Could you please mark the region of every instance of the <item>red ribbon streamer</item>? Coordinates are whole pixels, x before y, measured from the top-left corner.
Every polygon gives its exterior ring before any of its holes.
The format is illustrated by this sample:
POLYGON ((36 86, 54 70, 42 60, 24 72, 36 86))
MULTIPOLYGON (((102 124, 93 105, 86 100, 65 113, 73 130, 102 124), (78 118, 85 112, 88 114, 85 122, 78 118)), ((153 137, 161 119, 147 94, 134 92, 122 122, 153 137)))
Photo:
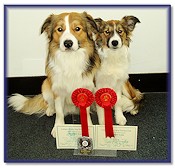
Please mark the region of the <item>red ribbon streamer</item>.
POLYGON ((82 128, 82 136, 88 136, 89 138, 88 124, 87 119, 87 115, 86 108, 82 107, 80 107, 80 117, 82 128))
POLYGON ((111 107, 108 107, 104 108, 105 122, 105 129, 106 137, 111 137, 109 138, 114 137, 113 125, 112 114, 111 107))

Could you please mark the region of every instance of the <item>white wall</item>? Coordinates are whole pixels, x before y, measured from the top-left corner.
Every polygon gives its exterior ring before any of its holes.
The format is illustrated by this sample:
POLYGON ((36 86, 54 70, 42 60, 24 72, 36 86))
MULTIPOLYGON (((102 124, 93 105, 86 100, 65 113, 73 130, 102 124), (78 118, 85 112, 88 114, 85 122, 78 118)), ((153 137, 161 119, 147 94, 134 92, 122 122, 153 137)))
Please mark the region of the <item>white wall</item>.
POLYGON ((40 29, 45 19, 52 13, 57 14, 68 11, 72 11, 81 12, 86 11, 94 17, 100 17, 105 20, 114 19, 120 19, 126 15, 133 15, 139 18, 141 23, 137 25, 133 34, 132 42, 130 46, 131 60, 130 73, 162 73, 167 72, 168 52, 168 46, 167 44, 168 40, 167 31, 168 33, 167 14, 167 8, 132 8, 110 7, 106 8, 88 7, 76 7, 72 8, 60 7, 62 8, 54 7, 34 7, 36 8, 30 7, 25 8, 23 7, 10 7, 7 11, 7 70, 7 77, 30 76, 40 76, 45 75, 45 61, 47 54, 47 40, 44 34, 40 36, 40 29))

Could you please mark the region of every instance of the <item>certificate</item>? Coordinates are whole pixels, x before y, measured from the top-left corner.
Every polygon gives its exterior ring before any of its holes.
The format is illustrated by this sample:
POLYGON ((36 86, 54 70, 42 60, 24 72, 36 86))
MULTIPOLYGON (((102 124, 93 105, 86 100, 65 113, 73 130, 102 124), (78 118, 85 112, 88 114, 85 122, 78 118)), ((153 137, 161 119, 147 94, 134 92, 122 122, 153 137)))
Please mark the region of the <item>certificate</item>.
MULTIPOLYGON (((110 138, 109 137, 105 138, 105 126, 103 125, 91 125, 93 126, 88 126, 90 138, 92 138, 93 142, 93 149, 106 150, 137 150, 137 137, 138 127, 136 126, 119 126, 117 125, 113 126, 114 130, 114 137, 110 138)), ((82 136, 81 133, 81 125, 67 124, 60 126, 57 127, 56 137, 56 141, 57 149, 77 149, 77 142, 78 138, 82 136)))

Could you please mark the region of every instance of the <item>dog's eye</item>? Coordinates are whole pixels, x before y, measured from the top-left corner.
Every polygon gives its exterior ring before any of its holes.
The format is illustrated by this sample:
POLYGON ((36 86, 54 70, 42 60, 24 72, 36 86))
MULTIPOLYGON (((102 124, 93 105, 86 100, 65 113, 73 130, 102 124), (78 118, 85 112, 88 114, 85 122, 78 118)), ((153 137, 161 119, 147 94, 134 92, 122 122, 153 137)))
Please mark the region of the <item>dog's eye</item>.
POLYGON ((107 30, 106 29, 105 34, 109 35, 111 33, 109 32, 111 31, 107 30))
POLYGON ((59 32, 62 32, 63 30, 61 27, 57 29, 59 32))
POLYGON ((118 32, 120 35, 123 31, 122 30, 118 30, 118 32))
POLYGON ((76 27, 75 30, 76 31, 80 31, 81 28, 80 27, 76 27))

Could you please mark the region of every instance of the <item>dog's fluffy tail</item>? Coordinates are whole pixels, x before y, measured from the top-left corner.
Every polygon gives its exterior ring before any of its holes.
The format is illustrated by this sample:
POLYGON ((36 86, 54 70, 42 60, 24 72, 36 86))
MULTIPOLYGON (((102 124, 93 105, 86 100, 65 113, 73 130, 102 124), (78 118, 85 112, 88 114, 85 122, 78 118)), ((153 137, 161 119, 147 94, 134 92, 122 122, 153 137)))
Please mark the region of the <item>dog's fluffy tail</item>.
POLYGON ((15 111, 23 113, 28 115, 37 114, 44 115, 47 108, 47 104, 44 99, 42 95, 42 94, 37 95, 31 98, 30 97, 26 97, 20 94, 13 94, 8 100, 9 107, 13 107, 15 111))
POLYGON ((142 93, 137 89, 133 87, 129 81, 129 79, 124 85, 122 91, 123 96, 122 99, 123 111, 129 112, 133 115, 136 115, 139 111, 142 99, 143 99, 143 93, 142 93))
POLYGON ((133 87, 129 81, 127 81, 124 86, 122 92, 123 92, 123 96, 124 95, 135 103, 139 103, 143 98, 143 93, 142 93, 137 89, 133 87))

